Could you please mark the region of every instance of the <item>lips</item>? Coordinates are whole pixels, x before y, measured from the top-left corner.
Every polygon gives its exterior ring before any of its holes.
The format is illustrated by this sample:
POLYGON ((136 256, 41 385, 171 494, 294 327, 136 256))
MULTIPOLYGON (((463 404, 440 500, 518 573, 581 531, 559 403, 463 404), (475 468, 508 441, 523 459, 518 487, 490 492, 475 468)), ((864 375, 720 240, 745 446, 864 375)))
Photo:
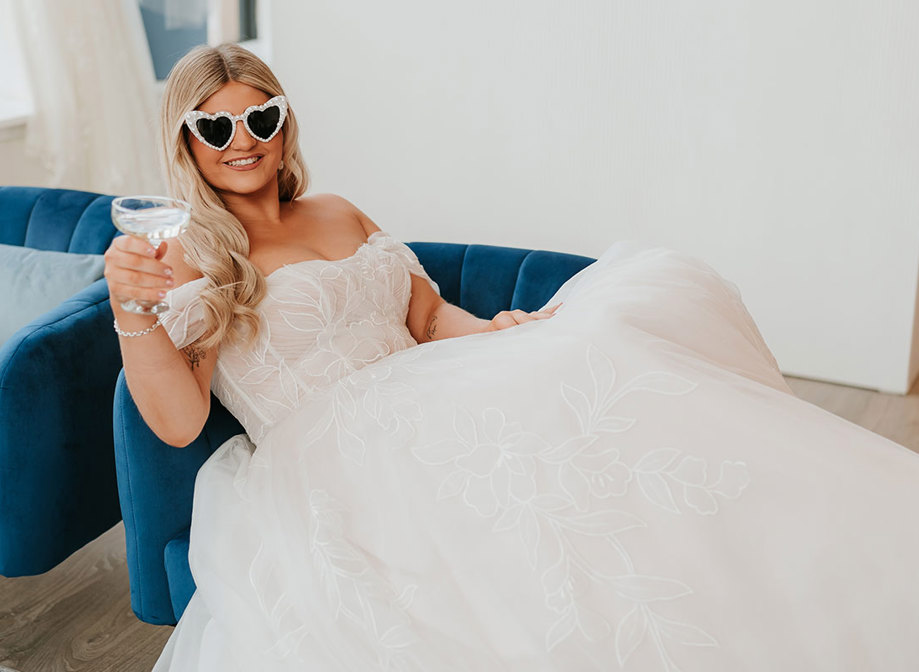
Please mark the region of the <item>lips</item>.
POLYGON ((237 157, 228 161, 222 162, 228 167, 234 170, 250 170, 258 166, 263 158, 263 155, 258 154, 248 155, 250 156, 237 157), (242 162, 246 162, 240 165, 232 165, 231 161, 237 163, 242 162), (256 159, 250 163, 248 161, 252 159, 256 159))

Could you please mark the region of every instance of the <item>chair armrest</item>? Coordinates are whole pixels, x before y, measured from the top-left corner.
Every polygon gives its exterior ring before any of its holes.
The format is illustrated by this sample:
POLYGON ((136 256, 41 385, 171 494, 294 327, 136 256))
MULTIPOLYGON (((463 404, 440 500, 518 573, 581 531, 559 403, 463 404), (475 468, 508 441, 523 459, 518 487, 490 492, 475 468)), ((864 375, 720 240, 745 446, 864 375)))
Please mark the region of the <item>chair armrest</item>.
POLYGON ((196 440, 184 448, 173 447, 161 441, 146 424, 132 399, 122 370, 118 377, 115 392, 113 422, 118 491, 125 528, 127 562, 129 571, 132 610, 139 619, 152 624, 173 624, 177 622, 171 600, 164 555, 168 543, 190 526, 195 482, 198 470, 213 452, 229 437, 244 432, 237 420, 212 396, 210 414, 202 432, 196 440))
POLYGON ((105 279, 101 279, 19 330, 0 349, 0 574, 8 577, 37 574, 48 570, 120 520, 110 425, 112 399, 121 360, 105 279))
POLYGON ((528 312, 538 310, 544 306, 565 282, 596 260, 590 257, 565 253, 536 250, 529 253, 520 265, 511 302, 511 310, 520 309, 528 312))

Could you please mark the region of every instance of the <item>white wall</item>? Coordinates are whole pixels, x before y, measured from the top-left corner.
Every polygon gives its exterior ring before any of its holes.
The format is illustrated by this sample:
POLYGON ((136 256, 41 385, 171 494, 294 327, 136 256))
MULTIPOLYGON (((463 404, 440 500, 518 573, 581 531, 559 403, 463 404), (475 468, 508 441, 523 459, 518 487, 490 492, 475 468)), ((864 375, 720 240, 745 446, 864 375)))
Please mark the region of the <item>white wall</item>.
POLYGON ((902 393, 919 369, 914 323, 919 265, 919 74, 915 44, 919 43, 919 6, 898 0, 872 2, 701 0, 692 3, 610 0, 470 0, 451 4, 423 0, 271 1, 272 61, 303 127, 302 143, 317 192, 330 191, 347 196, 382 227, 402 239, 485 243, 598 255, 617 239, 638 238, 695 254, 737 285, 784 373, 902 393))

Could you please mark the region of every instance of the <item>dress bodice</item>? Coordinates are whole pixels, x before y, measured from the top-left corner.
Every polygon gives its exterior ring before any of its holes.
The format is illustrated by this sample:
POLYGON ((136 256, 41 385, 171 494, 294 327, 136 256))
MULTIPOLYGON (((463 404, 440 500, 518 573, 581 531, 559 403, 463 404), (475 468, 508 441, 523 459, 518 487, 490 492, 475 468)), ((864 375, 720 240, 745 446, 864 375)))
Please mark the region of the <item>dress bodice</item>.
MULTIPOLYGON (((439 288, 421 266, 412 250, 383 231, 376 231, 352 256, 339 260, 307 260, 283 266, 266 276, 267 293, 256 308, 261 328, 252 348, 242 342, 220 344, 210 390, 242 424, 252 441, 257 444, 268 430, 297 407, 313 392, 389 354, 417 345, 406 325, 411 289, 411 273, 426 279, 439 295, 439 288)), ((203 306, 199 295, 210 280, 201 277, 167 292, 166 300, 172 308, 158 317, 178 349, 197 340, 205 330, 203 306)))

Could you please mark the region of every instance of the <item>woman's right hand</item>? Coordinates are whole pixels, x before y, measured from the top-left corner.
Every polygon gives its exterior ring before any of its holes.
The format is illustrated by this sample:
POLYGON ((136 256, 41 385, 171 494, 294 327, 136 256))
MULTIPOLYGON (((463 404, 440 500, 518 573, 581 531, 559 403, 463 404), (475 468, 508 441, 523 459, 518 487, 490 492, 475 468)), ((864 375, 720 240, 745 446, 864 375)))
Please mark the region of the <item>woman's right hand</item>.
POLYGON ((174 284, 172 267, 161 261, 166 252, 167 244, 164 240, 157 249, 144 239, 128 235, 122 235, 114 238, 103 256, 105 261, 104 276, 107 281, 113 306, 131 299, 154 302, 161 301, 167 292, 174 284))

